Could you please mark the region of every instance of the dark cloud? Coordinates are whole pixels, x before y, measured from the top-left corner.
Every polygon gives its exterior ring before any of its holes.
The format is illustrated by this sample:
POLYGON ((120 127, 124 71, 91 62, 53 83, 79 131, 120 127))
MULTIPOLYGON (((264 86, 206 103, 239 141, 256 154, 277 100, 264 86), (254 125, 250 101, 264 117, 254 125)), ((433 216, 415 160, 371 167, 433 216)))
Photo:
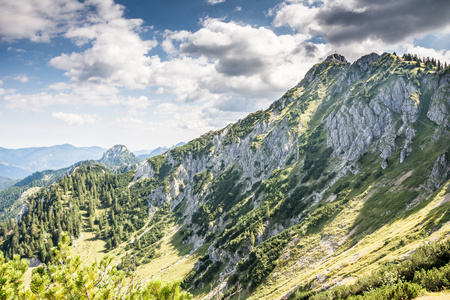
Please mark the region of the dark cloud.
POLYGON ((103 62, 98 61, 90 65, 85 66, 79 78, 80 81, 85 81, 103 79, 109 78, 116 70, 117 68, 115 67, 111 64, 103 62))
POLYGON ((323 30, 323 34, 328 43, 340 44, 362 40, 370 38, 377 39, 387 43, 393 43, 400 42, 413 36, 442 28, 450 24, 450 2, 447 0, 409 0, 387 1, 379 1, 359 0, 351 10, 347 7, 331 4, 321 9, 316 16, 315 20, 323 30))
POLYGON ((235 47, 235 45, 224 45, 226 46, 218 45, 196 45, 196 44, 192 42, 188 42, 186 43, 181 45, 180 48, 180 53, 191 55, 202 56, 200 55, 205 55, 209 57, 215 57, 215 58, 224 56, 225 54, 235 47))
POLYGON ((312 43, 308 42, 303 44, 302 45, 302 46, 306 56, 311 57, 315 57, 316 52, 318 51, 318 47, 312 43))
POLYGON ((224 74, 228 76, 239 76, 243 75, 247 76, 258 73, 263 70, 265 66, 262 60, 258 58, 237 58, 239 57, 231 58, 225 58, 220 59, 216 67, 217 72, 224 74))

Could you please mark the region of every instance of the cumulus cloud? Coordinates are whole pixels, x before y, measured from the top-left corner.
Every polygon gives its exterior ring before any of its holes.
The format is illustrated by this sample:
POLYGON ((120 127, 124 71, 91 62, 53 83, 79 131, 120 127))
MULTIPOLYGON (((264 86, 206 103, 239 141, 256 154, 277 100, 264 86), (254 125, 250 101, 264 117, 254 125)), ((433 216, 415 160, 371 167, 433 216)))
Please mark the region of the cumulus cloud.
MULTIPOLYGON (((208 18, 203 19, 200 30, 194 32, 184 31, 165 31, 161 47, 168 55, 167 59, 149 55, 149 51, 158 43, 153 40, 144 40, 138 35, 143 29, 143 21, 139 19, 128 19, 124 17, 124 7, 111 1, 88 0, 66 8, 66 15, 57 20, 52 14, 44 15, 34 5, 35 14, 59 24, 53 31, 47 28, 49 38, 53 35, 59 33, 85 49, 80 52, 64 53, 50 60, 48 65, 66 72, 69 82, 53 83, 46 92, 30 95, 14 94, 4 98, 9 108, 36 109, 53 104, 66 104, 121 105, 127 115, 134 115, 146 109, 150 102, 147 98, 120 96, 123 90, 143 89, 150 86, 157 87, 158 93, 173 95, 175 103, 201 103, 217 110, 240 112, 262 108, 296 83, 312 64, 325 57, 331 50, 325 45, 314 46, 307 41, 311 34, 297 33, 290 35, 277 35, 271 29, 208 18), (81 14, 75 17, 72 12, 77 12, 81 14)), ((29 33, 27 38, 31 38, 34 33, 29 33)), ((56 3, 61 0, 50 0, 56 3)), ((213 1, 215 5, 221 1, 213 1)))
POLYGON ((356 58, 362 54, 375 50, 382 50, 390 49, 424 35, 432 33, 450 32, 450 7, 447 0, 439 0, 425 3, 419 0, 377 1, 362 0, 342 1, 325 1, 317 1, 312 5, 303 1, 286 1, 269 12, 274 16, 273 25, 278 26, 288 25, 300 32, 322 37, 337 50, 347 51, 352 58, 356 58), (363 47, 352 48, 362 44, 363 47))
POLYGON ((450 50, 436 50, 431 48, 427 48, 418 46, 411 46, 407 48, 405 52, 407 53, 416 54, 420 57, 431 57, 442 62, 442 63, 445 62, 450 63, 450 50))
POLYGON ((148 83, 150 59, 147 55, 151 48, 155 46, 156 42, 152 40, 146 41, 142 40, 138 33, 143 21, 139 19, 127 19, 123 17, 123 7, 110 1, 96 1, 97 15, 79 27, 72 27, 66 32, 65 37, 70 38, 80 45, 90 42, 93 46, 80 53, 63 54, 50 60, 50 66, 66 71, 65 75, 70 77, 71 82, 79 84, 87 83, 104 84, 122 87, 129 89, 144 88, 148 83))
POLYGON ((63 120, 71 126, 74 125, 95 124, 96 122, 100 120, 100 118, 98 115, 80 114, 69 113, 59 112, 55 112, 51 115, 55 118, 63 120))
POLYGON ((23 74, 16 76, 12 79, 19 81, 23 83, 25 83, 29 82, 30 79, 28 78, 26 74, 23 74))
POLYGON ((3 40, 11 41, 18 39, 29 39, 34 42, 49 42, 51 38, 60 33, 65 31, 71 24, 76 23, 83 14, 86 4, 75 0, 23 0, 19 1, 13 0, 4 0, 0 2, 0 35, 3 40))
MULTIPOLYGON (((277 35, 270 29, 263 27, 256 28, 249 25, 243 25, 218 19, 212 19, 208 18, 203 21, 201 29, 195 32, 178 31, 172 32, 166 32, 166 38, 163 44, 170 53, 178 56, 166 62, 160 62, 164 67, 160 69, 168 72, 167 66, 173 65, 174 72, 170 77, 175 79, 175 84, 171 85, 167 77, 157 72, 158 84, 164 87, 164 91, 172 92, 178 95, 180 101, 199 101, 207 97, 217 104, 217 107, 240 111, 256 107, 269 98, 272 102, 275 97, 298 82, 304 72, 316 62, 327 55, 331 50, 324 44, 313 46, 307 40, 311 37, 307 34, 277 35), (192 87, 191 93, 186 87, 192 87), (224 104, 229 100, 229 105, 224 104)), ((152 71, 156 64, 152 63, 152 71)))

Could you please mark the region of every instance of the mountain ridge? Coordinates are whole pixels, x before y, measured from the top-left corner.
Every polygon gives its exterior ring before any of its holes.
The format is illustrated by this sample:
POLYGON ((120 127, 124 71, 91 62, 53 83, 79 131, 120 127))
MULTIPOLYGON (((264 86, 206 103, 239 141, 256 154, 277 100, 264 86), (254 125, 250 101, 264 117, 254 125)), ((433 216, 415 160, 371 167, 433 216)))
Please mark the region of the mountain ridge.
POLYGON ((42 228, 35 226, 37 235, 29 238, 54 243, 62 231, 68 231, 78 239, 81 232, 93 234, 95 240, 116 257, 122 268, 127 268, 134 260, 141 274, 182 280, 183 287, 202 297, 241 295, 251 299, 285 298, 303 291, 326 289, 345 282, 351 282, 374 268, 397 261, 423 243, 448 239, 450 235, 449 192, 450 155, 448 123, 449 117, 450 69, 443 69, 433 61, 386 54, 368 54, 351 64, 338 54, 332 55, 309 70, 303 79, 266 110, 256 112, 222 129, 210 132, 186 144, 144 161, 133 171, 122 174, 110 174, 100 166, 84 166, 49 189, 28 199, 29 209, 20 228, 6 237, 2 250, 9 254, 13 250, 47 258, 42 249, 28 247, 24 237, 34 218, 41 218, 43 206, 58 214, 59 224, 54 217, 42 228), (74 217, 85 213, 85 219, 74 217), (73 207, 73 212, 63 208, 73 207), (43 205, 41 199, 49 199, 43 205))
POLYGON ((63 144, 46 147, 34 147, 11 149, 0 147, 0 163, 3 162, 15 170, 14 173, 0 172, 0 175, 11 177, 23 178, 37 171, 42 171, 52 169, 58 169, 69 166, 79 161, 91 159, 98 159, 106 149, 97 146, 89 147, 78 147, 68 144, 63 144))

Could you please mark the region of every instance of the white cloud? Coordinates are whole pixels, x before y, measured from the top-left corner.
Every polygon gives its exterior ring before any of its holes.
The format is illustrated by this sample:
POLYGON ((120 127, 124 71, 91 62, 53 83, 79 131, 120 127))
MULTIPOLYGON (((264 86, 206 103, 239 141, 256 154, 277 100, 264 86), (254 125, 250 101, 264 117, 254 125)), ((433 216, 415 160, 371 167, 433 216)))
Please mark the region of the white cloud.
POLYGON ((15 90, 8 90, 0 89, 0 94, 7 94, 2 98, 6 102, 5 107, 11 109, 30 110, 41 111, 43 108, 54 105, 62 105, 75 107, 79 107, 87 105, 100 106, 119 106, 124 108, 123 112, 129 115, 133 115, 143 113, 146 108, 151 104, 150 100, 145 96, 134 97, 130 96, 121 96, 117 91, 110 93, 101 86, 92 86, 91 89, 88 87, 77 88, 73 90, 56 94, 47 92, 35 94, 27 94, 13 93, 15 90))
POLYGON ((86 5, 89 1, 82 3, 72 0, 23 0, 19 1, 13 0, 2 0, 0 3, 0 35, 3 40, 11 41, 18 39, 29 39, 34 42, 49 42, 52 37, 59 33, 63 32, 80 18, 83 14, 86 5))
POLYGON ((127 97, 119 97, 113 101, 112 100, 112 104, 120 105, 125 108, 127 114, 132 115, 143 113, 146 108, 150 105, 150 101, 149 100, 146 96, 134 97, 129 96, 127 97))
POLYGON ((153 76, 149 83, 164 87, 158 91, 177 95, 177 100, 187 102, 208 100, 216 103, 217 107, 231 111, 252 111, 255 107, 260 108, 262 103, 267 104, 269 98, 271 102, 283 92, 298 82, 303 74, 315 63, 326 56, 331 50, 324 44, 314 45, 305 41, 310 37, 306 34, 277 35, 268 28, 261 27, 257 28, 217 19, 205 19, 200 30, 193 32, 180 31, 166 32, 165 49, 173 55, 169 61, 152 60, 151 67, 153 76))
POLYGON ((98 115, 80 114, 69 113, 59 112, 55 112, 51 115, 55 118, 63 120, 71 126, 74 125, 95 124, 96 122, 100 120, 100 118, 98 115))
POLYGON ((25 83, 29 82, 30 79, 28 78, 26 74, 22 74, 20 75, 19 75, 13 78, 15 80, 19 81, 23 83, 25 83))
POLYGON ((74 6, 70 12, 76 11, 82 13, 76 17, 68 13, 63 26, 57 31, 78 45, 85 45, 82 52, 65 53, 53 58, 49 62, 50 66, 63 70, 70 81, 51 84, 46 92, 28 95, 14 94, 4 98, 9 108, 38 109, 52 104, 77 105, 122 105, 127 115, 135 115, 149 107, 149 98, 121 96, 124 88, 129 90, 146 88, 150 86, 157 88, 158 93, 174 95, 175 103, 201 103, 200 107, 208 106, 218 110, 240 112, 263 108, 286 90, 296 84, 307 69, 324 57, 331 51, 326 45, 314 45, 305 41, 311 36, 301 33, 277 36, 270 28, 261 27, 257 28, 218 19, 205 18, 202 22, 202 28, 196 32, 182 31, 166 31, 161 46, 169 55, 165 61, 157 56, 149 56, 149 52, 157 43, 153 40, 143 40, 139 35, 143 28, 141 19, 126 19, 123 14, 124 7, 111 1, 89 0, 74 6))
POLYGON ((67 104, 71 104, 73 98, 68 94, 63 93, 57 94, 53 94, 45 92, 41 92, 43 93, 29 95, 27 94, 9 94, 4 96, 3 99, 6 103, 5 107, 12 109, 35 110, 40 110, 42 107, 54 104, 58 104, 62 105, 67 104))
POLYGON ((431 57, 437 59, 435 60, 440 60, 441 63, 448 62, 446 63, 450 64, 450 50, 437 50, 430 48, 426 48, 418 46, 411 46, 407 48, 405 52, 408 53, 412 54, 416 54, 420 57, 424 58, 427 57, 431 57))
POLYGON ((3 83, 2 79, 1 81, 0 79, 0 85, 4 84, 3 83))
POLYGON ((207 2, 208 4, 213 5, 226 2, 226 0, 207 0, 207 2))
POLYGON ((73 40, 80 45, 90 42, 93 46, 80 53, 63 54, 50 60, 50 66, 66 71, 65 75, 70 77, 71 82, 82 84, 88 82, 98 84, 103 84, 122 87, 129 89, 143 88, 148 85, 150 59, 147 55, 151 48, 156 45, 156 41, 143 41, 138 34, 142 24, 142 19, 123 19, 123 7, 110 1, 102 1, 96 0, 97 14, 81 27, 71 27, 64 36, 73 40))
POLYGON ((171 115, 172 115, 180 111, 180 107, 177 105, 172 103, 166 102, 158 105, 155 109, 155 112, 156 110, 158 114, 171 115))
POLYGON ((28 52, 26 50, 19 48, 8 47, 7 50, 8 51, 21 52, 23 53, 28 52))
POLYGON ((120 117, 122 118, 117 118, 115 121, 116 124, 123 128, 133 129, 145 127, 145 123, 141 120, 131 117, 120 117))

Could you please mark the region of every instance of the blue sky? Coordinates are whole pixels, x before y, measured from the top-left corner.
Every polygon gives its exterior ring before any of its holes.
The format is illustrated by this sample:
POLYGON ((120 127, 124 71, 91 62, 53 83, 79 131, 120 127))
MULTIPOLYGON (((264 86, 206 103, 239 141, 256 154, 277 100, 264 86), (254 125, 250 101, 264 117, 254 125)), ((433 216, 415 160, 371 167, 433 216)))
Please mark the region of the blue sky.
POLYGON ((400 0, 396 1, 342 0, 305 1, 243 0, 84 0, 0 0, 0 147, 9 148, 45 146, 68 143, 78 146, 101 146, 107 148, 120 143, 134 150, 169 146, 182 141, 186 142, 210 130, 216 130, 259 109, 264 109, 300 80, 311 66, 336 51, 351 61, 371 52, 415 53, 421 56, 431 56, 450 64, 450 3, 442 0, 400 0))

